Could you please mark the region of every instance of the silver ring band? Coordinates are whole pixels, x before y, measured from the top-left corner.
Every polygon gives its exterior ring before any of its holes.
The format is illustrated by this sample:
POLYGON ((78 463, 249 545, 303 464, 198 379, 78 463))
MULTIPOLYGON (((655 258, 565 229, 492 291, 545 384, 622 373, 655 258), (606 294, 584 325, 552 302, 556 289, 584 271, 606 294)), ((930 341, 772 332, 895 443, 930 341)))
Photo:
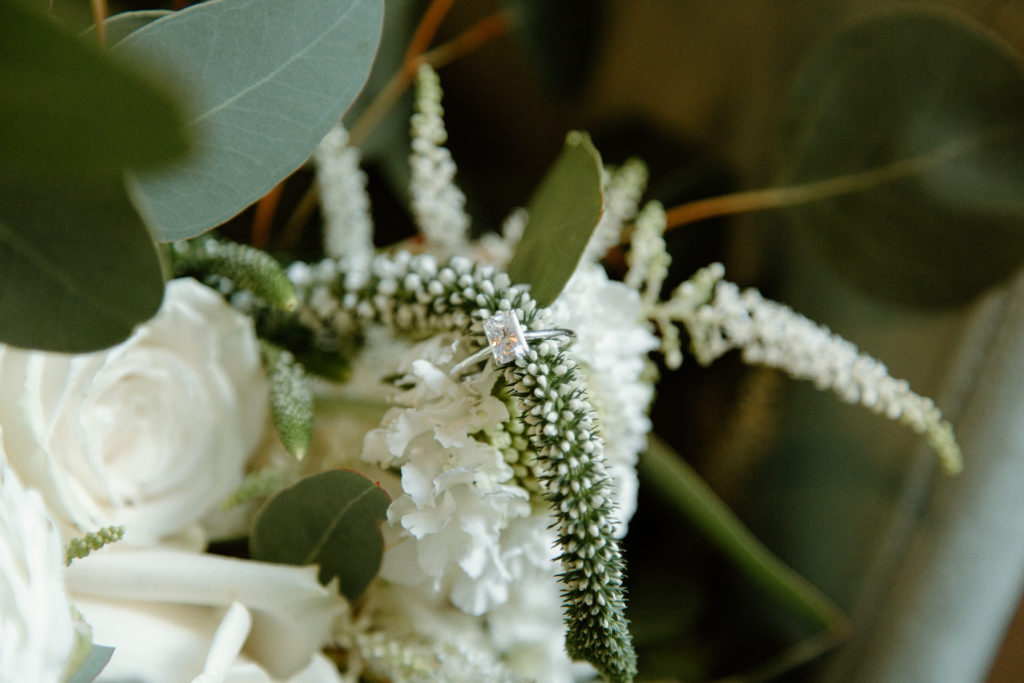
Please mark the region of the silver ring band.
POLYGON ((467 368, 486 359, 489 355, 493 357, 497 366, 507 365, 529 352, 529 341, 539 341, 561 336, 565 336, 574 339, 576 335, 572 330, 560 328, 541 330, 523 331, 516 315, 508 311, 501 311, 484 320, 484 330, 488 345, 459 362, 448 371, 450 376, 457 376, 467 368))

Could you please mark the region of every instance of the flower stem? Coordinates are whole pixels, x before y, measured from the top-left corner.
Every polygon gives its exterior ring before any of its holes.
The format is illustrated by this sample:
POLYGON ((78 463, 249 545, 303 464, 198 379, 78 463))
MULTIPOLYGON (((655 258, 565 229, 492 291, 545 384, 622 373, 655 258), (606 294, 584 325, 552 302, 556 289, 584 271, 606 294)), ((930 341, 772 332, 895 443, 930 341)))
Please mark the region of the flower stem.
POLYGON ((898 160, 866 170, 802 184, 733 193, 689 202, 666 211, 666 230, 712 218, 754 211, 785 208, 869 190, 881 185, 914 176, 941 165, 991 142, 1008 132, 1005 126, 986 130, 962 139, 951 141, 929 152, 898 160))

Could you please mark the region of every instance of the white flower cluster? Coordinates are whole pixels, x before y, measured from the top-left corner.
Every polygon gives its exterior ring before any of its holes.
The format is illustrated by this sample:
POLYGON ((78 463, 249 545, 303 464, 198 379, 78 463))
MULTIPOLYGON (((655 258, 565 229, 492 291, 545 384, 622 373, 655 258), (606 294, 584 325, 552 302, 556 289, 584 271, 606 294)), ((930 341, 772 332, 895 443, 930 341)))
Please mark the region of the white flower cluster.
POLYGON ((73 356, 0 347, 0 440, 6 453, 0 507, 0 680, 57 682, 78 663, 68 651, 69 603, 85 617, 96 643, 115 647, 113 657, 100 674, 99 681, 284 680, 300 675, 305 682, 338 683, 337 668, 317 654, 346 605, 336 591, 319 584, 314 567, 290 567, 204 554, 207 527, 204 519, 242 480, 248 459, 266 424, 267 390, 251 320, 231 309, 215 292, 191 279, 170 282, 160 312, 120 346, 98 353, 73 356), (112 523, 125 526, 125 539, 64 567, 63 542, 112 523))
MULTIPOLYGON (((406 373, 411 386, 404 408, 391 412, 384 430, 367 439, 367 453, 374 463, 401 467, 403 495, 394 502, 394 517, 409 538, 387 552, 405 560, 384 571, 408 571, 412 567, 461 606, 475 612, 508 601, 507 582, 513 559, 500 544, 518 516, 529 520, 528 491, 511 483, 514 472, 502 460, 502 450, 472 438, 471 430, 483 430, 509 417, 502 403, 485 401, 490 385, 478 387, 467 397, 467 383, 453 382, 437 364, 419 358, 406 373)), ((520 402, 531 448, 538 458, 543 492, 556 518, 564 578, 568 654, 588 660, 613 677, 627 678, 636 666, 624 617, 620 555, 615 540, 614 500, 593 413, 577 362, 566 357, 559 343, 546 340, 506 373, 506 382, 520 402)), ((550 323, 522 288, 511 286, 506 276, 457 256, 441 267, 429 256, 400 253, 391 258, 375 257, 367 278, 344 272, 344 264, 317 265, 302 273, 313 277, 296 285, 300 298, 316 308, 316 317, 342 325, 356 321, 382 323, 396 331, 468 331, 481 337, 481 321, 497 310, 513 310, 528 329, 537 329, 550 323), (318 291, 330 292, 335 302, 330 306, 314 305, 318 291)), ((527 554, 509 544, 520 558, 527 554)))
POLYGON ((442 115, 440 79, 429 65, 424 63, 419 68, 416 84, 416 110, 411 119, 412 142, 410 191, 412 196, 412 210, 418 226, 431 248, 442 254, 450 254, 465 243, 470 220, 464 210, 465 196, 454 182, 456 167, 450 153, 444 145, 447 136, 442 115))
POLYGON ((313 159, 316 166, 316 181, 319 189, 321 210, 323 215, 323 245, 328 256, 339 257, 346 254, 357 260, 368 260, 373 254, 373 227, 370 215, 370 203, 366 188, 366 174, 359 168, 360 154, 358 149, 348 144, 348 132, 339 124, 329 131, 314 152, 313 159))
POLYGON ((858 350, 856 346, 781 304, 765 299, 754 289, 740 290, 735 284, 721 280, 725 269, 719 264, 713 264, 679 287, 664 311, 683 323, 690 335, 693 350, 699 362, 707 364, 731 350, 740 349, 744 362, 778 368, 797 379, 811 380, 818 389, 831 389, 848 403, 858 403, 893 420, 898 420, 925 437, 936 450, 945 469, 953 474, 962 468, 961 454, 951 426, 931 399, 912 392, 907 382, 890 376, 885 365, 858 350))
POLYGON ((443 368, 425 358, 450 366, 452 357, 450 347, 441 352, 436 339, 412 350, 416 357, 396 384, 403 388, 391 400, 399 406, 387 412, 380 428, 367 435, 361 459, 381 467, 401 469, 402 490, 388 510, 390 545, 381 573, 383 578, 407 585, 425 584, 449 597, 453 604, 468 614, 480 615, 507 601, 510 585, 522 579, 509 559, 531 552, 505 536, 514 520, 531 515, 530 494, 514 482, 514 471, 499 448, 476 437, 510 419, 506 405, 492 394, 497 374, 485 373, 469 382, 454 381, 443 368))

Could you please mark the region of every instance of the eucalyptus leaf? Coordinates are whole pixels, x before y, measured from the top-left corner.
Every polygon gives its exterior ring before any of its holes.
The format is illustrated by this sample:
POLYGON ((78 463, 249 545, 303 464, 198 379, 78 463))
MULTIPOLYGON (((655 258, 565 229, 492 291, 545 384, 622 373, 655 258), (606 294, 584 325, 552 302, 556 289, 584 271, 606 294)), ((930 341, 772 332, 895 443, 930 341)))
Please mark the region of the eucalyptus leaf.
POLYGON ((840 273, 871 294, 899 303, 940 306, 962 303, 1012 273, 1024 259, 1024 72, 1013 52, 997 38, 955 14, 910 8, 879 14, 839 32, 810 58, 800 71, 787 106, 787 124, 782 145, 784 186, 806 185, 810 201, 790 210, 802 232, 840 273))
POLYGON ((185 153, 189 146, 179 106, 169 94, 152 83, 143 73, 105 57, 93 41, 77 36, 16 0, 0 0, 0 24, 5 30, 0 46, 0 160, 10 173, 14 167, 32 175, 65 176, 121 172, 128 165, 140 168, 167 162, 185 153))
POLYGON ((178 164, 156 170, 139 171, 130 177, 133 196, 146 213, 158 238, 167 241, 191 237, 224 222, 261 197, 302 164, 356 96, 367 77, 379 38, 383 11, 381 0, 209 0, 149 23, 114 46, 110 52, 127 61, 162 67, 168 80, 191 95, 186 120, 197 141, 193 153, 178 164))
POLYGON ((281 563, 303 565, 316 563, 320 565, 319 580, 325 584, 335 577, 339 578, 341 591, 350 602, 358 600, 378 571, 383 553, 383 539, 380 531, 390 500, 386 492, 363 475, 348 470, 332 470, 308 477, 272 497, 258 512, 253 520, 249 543, 252 557, 258 560, 281 563))
POLYGON ((70 676, 65 683, 91 683, 97 678, 109 661, 114 652, 114 648, 112 647, 93 644, 85 660, 70 676))
POLYGON ((128 338, 135 325, 151 317, 159 307, 163 294, 163 279, 154 244, 129 199, 120 176, 44 178, 10 174, 4 169, 0 170, 0 304, 0 341, 11 345, 52 351, 83 352, 106 348, 128 338))
POLYGON ((604 201, 601 180, 601 158, 587 134, 573 131, 567 137, 565 146, 528 203, 529 219, 521 242, 509 266, 509 274, 514 282, 531 285, 531 294, 540 306, 548 306, 556 299, 572 275, 602 214, 604 201))

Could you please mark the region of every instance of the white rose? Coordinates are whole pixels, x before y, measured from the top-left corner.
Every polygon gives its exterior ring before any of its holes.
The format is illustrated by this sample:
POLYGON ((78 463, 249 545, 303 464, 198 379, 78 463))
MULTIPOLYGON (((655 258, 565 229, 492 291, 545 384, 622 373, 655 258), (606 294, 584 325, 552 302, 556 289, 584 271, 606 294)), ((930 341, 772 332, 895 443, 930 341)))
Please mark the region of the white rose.
POLYGON ((299 567, 163 549, 127 549, 114 546, 74 562, 64 573, 71 598, 93 628, 93 641, 116 648, 99 681, 137 680, 152 683, 191 681, 256 681, 289 680, 336 682, 337 670, 318 659, 319 649, 330 640, 335 623, 347 608, 334 583, 325 587, 317 581, 317 566, 299 567))
POLYGON ((73 526, 71 533, 89 532, 110 524, 125 525, 127 543, 148 544, 188 529, 241 483, 245 463, 265 427, 268 390, 251 321, 228 306, 214 291, 189 278, 168 283, 164 302, 156 317, 138 328, 127 341, 104 352, 68 355, 0 347, 0 424, 11 465, 28 485, 38 488, 58 521, 73 526))
POLYGON ((63 552, 55 526, 49 518, 41 499, 35 491, 25 490, 15 475, 5 464, 3 452, 0 450, 0 681, 38 681, 42 683, 61 681, 75 644, 75 636, 69 604, 62 580, 63 552))

